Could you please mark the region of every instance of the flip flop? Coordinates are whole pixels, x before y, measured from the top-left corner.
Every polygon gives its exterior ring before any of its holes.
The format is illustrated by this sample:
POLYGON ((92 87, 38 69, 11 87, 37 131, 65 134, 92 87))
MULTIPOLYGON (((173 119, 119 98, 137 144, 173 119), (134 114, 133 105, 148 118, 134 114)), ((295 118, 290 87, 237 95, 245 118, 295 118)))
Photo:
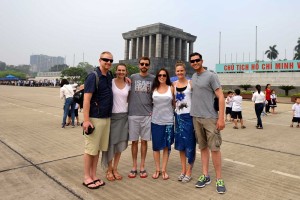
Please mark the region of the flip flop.
POLYGON ((106 183, 102 180, 98 179, 96 180, 94 180, 94 184, 96 184, 98 181, 100 183, 99 187, 106 185, 104 184, 106 183))
POLYGON ((158 179, 160 177, 161 173, 160 171, 155 171, 155 172, 152 176, 153 179, 158 179))
POLYGON ((162 176, 163 180, 168 180, 169 179, 169 175, 164 171, 162 171, 162 176))
POLYGON ((131 170, 128 176, 130 178, 135 178, 137 173, 137 170, 131 170))
POLYGON ((147 171, 145 170, 140 170, 140 178, 147 178, 148 176, 147 171))
POLYGON ((107 171, 106 176, 107 180, 110 181, 114 181, 115 179, 114 175, 111 171, 107 171))
POLYGON ((89 187, 91 184, 95 184, 93 180, 92 182, 91 182, 87 184, 86 184, 83 182, 82 184, 89 189, 97 189, 101 186, 89 187))
POLYGON ((119 171, 113 171, 113 174, 116 180, 122 180, 123 177, 117 172, 119 171))

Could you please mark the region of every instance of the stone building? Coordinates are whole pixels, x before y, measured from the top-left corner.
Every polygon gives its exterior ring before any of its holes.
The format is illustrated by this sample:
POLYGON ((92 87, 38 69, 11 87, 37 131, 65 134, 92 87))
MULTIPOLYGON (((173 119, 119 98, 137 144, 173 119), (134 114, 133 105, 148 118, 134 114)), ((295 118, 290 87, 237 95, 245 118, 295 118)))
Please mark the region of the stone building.
POLYGON ((124 60, 120 60, 120 62, 124 63, 138 66, 138 59, 143 56, 149 57, 151 61, 151 65, 150 72, 154 74, 162 67, 166 68, 170 73, 171 77, 175 75, 174 71, 175 71, 174 67, 177 60, 181 60, 186 62, 187 68, 187 74, 190 75, 194 72, 190 66, 188 62, 188 55, 193 52, 193 44, 196 40, 196 36, 190 34, 185 32, 181 29, 174 27, 161 23, 157 23, 149 25, 140 27, 135 30, 124 33, 122 35, 125 41, 124 60))

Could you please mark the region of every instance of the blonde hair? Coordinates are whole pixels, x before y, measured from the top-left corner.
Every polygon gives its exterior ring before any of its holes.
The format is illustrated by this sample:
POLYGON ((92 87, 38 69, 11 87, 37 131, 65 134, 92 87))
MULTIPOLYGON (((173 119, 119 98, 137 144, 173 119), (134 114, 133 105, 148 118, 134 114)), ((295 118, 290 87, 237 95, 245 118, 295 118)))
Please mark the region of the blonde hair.
POLYGON ((181 66, 185 69, 186 67, 185 63, 183 61, 179 60, 177 62, 176 60, 175 68, 176 70, 176 67, 181 66))

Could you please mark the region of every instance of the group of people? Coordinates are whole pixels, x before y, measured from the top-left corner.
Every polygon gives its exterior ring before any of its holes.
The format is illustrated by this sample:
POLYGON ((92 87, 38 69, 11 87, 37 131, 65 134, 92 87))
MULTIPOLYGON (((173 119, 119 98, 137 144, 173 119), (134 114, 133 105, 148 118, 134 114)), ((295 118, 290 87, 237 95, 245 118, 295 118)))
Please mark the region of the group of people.
MULTIPOLYGON (((265 88, 265 92, 262 92, 260 84, 255 86, 256 91, 254 92, 252 96, 252 100, 254 103, 255 113, 257 117, 257 123, 256 128, 259 129, 263 129, 262 120, 261 121, 261 116, 263 113, 264 107, 265 109, 265 114, 270 113, 270 107, 272 110, 273 115, 275 113, 275 109, 277 106, 277 96, 275 92, 275 90, 271 90, 271 85, 267 84, 265 88)), ((226 110, 225 111, 225 121, 233 121, 234 125, 233 127, 234 129, 238 129, 238 121, 240 122, 242 130, 243 129, 245 129, 244 121, 242 115, 242 103, 243 97, 239 94, 241 93, 240 89, 235 89, 234 92, 230 91, 227 94, 225 101, 226 110)))
POLYGON ((152 178, 157 180, 161 175, 163 180, 168 180, 167 166, 172 144, 175 140, 175 148, 180 153, 181 170, 177 181, 188 182, 192 179, 192 169, 195 161, 196 141, 201 152, 202 173, 198 179, 195 186, 201 188, 211 183, 208 171, 210 152, 216 173, 216 188, 218 193, 225 193, 226 189, 221 172, 221 153, 220 148, 222 141, 220 131, 225 128, 224 113, 225 101, 218 77, 213 73, 204 69, 202 65, 202 55, 198 53, 192 53, 189 57, 190 64, 195 71, 191 80, 187 80, 185 76, 186 72, 185 63, 180 61, 176 63, 175 69, 178 80, 171 84, 168 70, 160 68, 155 75, 149 74, 150 62, 149 57, 140 57, 139 62, 139 73, 133 74, 128 78, 126 76, 128 72, 125 64, 117 64, 116 69, 116 78, 112 76, 110 69, 113 62, 113 55, 107 51, 100 54, 99 65, 96 69, 99 80, 96 88, 96 73, 90 73, 85 80, 84 87, 83 113, 84 119, 83 126, 85 142, 84 163, 84 178, 83 185, 90 189, 96 189, 105 185, 104 181, 98 178, 96 173, 100 150, 102 152, 101 165, 106 168, 106 177, 108 181, 120 180, 124 177, 118 172, 118 165, 122 152, 128 147, 128 141, 131 141, 132 167, 128 175, 129 178, 147 178, 148 174, 145 164, 148 145, 148 141, 152 141, 153 156, 155 163, 155 168, 152 178), (214 97, 218 97, 219 112, 214 109, 214 97), (140 148, 141 157, 139 166, 137 157, 140 148), (90 135, 89 129, 95 129, 90 135))

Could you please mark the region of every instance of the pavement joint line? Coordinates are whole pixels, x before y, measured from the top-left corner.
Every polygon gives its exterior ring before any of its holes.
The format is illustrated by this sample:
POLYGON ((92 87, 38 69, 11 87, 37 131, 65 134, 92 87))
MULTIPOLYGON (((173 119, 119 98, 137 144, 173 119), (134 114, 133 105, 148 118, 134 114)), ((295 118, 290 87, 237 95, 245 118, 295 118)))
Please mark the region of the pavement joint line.
POLYGON ((27 165, 14 168, 6 169, 4 170, 0 170, 0 174, 1 173, 14 170, 25 168, 30 167, 32 167, 31 163, 30 165, 27 165))
POLYGON ((223 160, 237 164, 246 166, 251 167, 255 167, 255 165, 250 164, 238 161, 235 161, 231 159, 226 158, 223 160))
MULTIPOLYGON (((263 122, 263 124, 267 124, 274 125, 286 126, 289 127, 290 125, 291 124, 286 125, 288 124, 281 124, 270 122, 263 122)), ((255 120, 247 120, 245 121, 256 122, 256 120, 255 120)))
POLYGON ((226 142, 239 145, 244 146, 255 148, 268 151, 280 153, 294 156, 300 156, 300 154, 291 153, 287 152, 279 151, 280 150, 269 149, 262 147, 251 145, 249 145, 241 143, 235 142, 224 140, 221 141, 226 142))
POLYGON ((293 178, 300 179, 300 176, 290 174, 282 172, 275 170, 270 171, 273 173, 275 173, 280 175, 287 176, 293 178))
POLYGON ((79 199, 83 200, 84 198, 82 197, 70 188, 66 186, 58 180, 56 179, 40 167, 32 162, 32 161, 27 158, 16 150, 11 147, 7 144, 1 140, 0 141, 2 143, 10 149, 21 157, 26 161, 28 162, 34 167, 45 175, 50 179, 52 180, 60 186, 67 190, 70 193, 79 199))
MULTIPOLYGON (((23 100, 21 100, 17 98, 9 97, 5 96, 5 98, 11 99, 23 102, 32 103, 36 105, 36 104, 49 107, 52 107, 60 109, 62 108, 58 106, 48 105, 50 104, 44 104, 37 102, 30 101, 26 100, 21 99, 23 100)), ((4 97, 3 95, 2 97, 4 97)), ((11 104, 13 104, 12 102, 11 104)), ((17 105, 16 103, 15 105, 17 105)))

